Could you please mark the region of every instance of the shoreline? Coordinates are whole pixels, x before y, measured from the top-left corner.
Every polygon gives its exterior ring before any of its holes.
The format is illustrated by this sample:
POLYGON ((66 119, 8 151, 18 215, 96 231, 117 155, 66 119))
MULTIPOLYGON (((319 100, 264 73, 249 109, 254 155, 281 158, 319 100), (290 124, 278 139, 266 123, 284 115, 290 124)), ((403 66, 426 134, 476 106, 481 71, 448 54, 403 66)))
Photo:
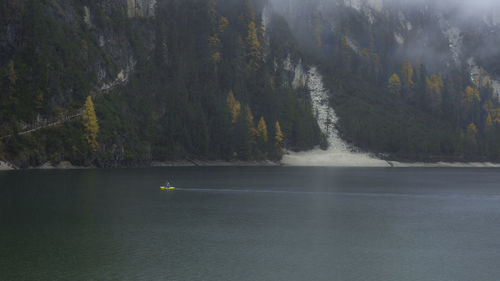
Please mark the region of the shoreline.
MULTIPOLYGON (((201 160, 184 161, 176 161, 152 162, 151 165, 145 167, 280 167, 319 167, 352 168, 500 168, 500 163, 484 162, 435 162, 431 163, 419 162, 384 161, 388 164, 385 166, 356 165, 297 165, 285 164, 281 162, 265 161, 233 161, 213 160, 209 161, 201 160)), ((101 169, 103 168, 92 166, 76 166, 67 161, 62 161, 55 166, 49 162, 36 167, 20 168, 6 161, 0 161, 0 171, 29 170, 60 170, 83 169, 101 169)), ((119 168, 129 168, 127 167, 116 167, 119 168)))
POLYGON ((204 160, 187 160, 183 161, 167 161, 163 162, 153 161, 150 167, 265 167, 282 166, 282 164, 278 162, 274 162, 269 160, 261 161, 234 161, 212 160, 208 161, 204 160))
MULTIPOLYGON (((151 167, 271 167, 284 166, 279 162, 274 162, 269 160, 263 161, 233 161, 213 160, 209 161, 205 160, 187 160, 183 161, 163 161, 165 162, 154 161, 148 166, 126 167, 124 166, 115 168, 128 168, 151 167)), ((47 162, 39 166, 32 166, 25 168, 20 168, 6 161, 1 160, 0 163, 0 171, 29 170, 61 170, 84 169, 102 169, 108 167, 84 166, 76 166, 68 161, 62 161, 55 165, 49 162, 47 162)))
POLYGON ((500 163, 486 162, 434 162, 430 163, 418 162, 405 162, 391 161, 387 161, 389 165, 393 168, 500 168, 500 163))

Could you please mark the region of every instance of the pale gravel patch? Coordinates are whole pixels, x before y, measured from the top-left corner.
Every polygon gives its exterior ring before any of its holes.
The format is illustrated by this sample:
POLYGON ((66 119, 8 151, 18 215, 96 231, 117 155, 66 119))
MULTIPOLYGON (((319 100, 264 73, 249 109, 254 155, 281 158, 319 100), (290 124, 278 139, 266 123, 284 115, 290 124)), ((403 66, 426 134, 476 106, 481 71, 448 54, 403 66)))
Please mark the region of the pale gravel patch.
POLYGON ((7 162, 3 161, 0 161, 0 171, 16 170, 17 168, 11 164, 7 162))
POLYGON ((329 147, 326 151, 318 148, 310 151, 302 152, 288 152, 283 156, 282 164, 290 166, 308 166, 369 167, 390 167, 389 163, 383 160, 378 159, 368 154, 359 152, 358 149, 351 147, 341 139, 338 132, 335 127, 338 118, 334 110, 329 104, 329 95, 328 91, 324 86, 321 75, 316 67, 311 67, 307 74, 307 81, 306 85, 310 93, 313 110, 320 129, 327 137, 329 147))

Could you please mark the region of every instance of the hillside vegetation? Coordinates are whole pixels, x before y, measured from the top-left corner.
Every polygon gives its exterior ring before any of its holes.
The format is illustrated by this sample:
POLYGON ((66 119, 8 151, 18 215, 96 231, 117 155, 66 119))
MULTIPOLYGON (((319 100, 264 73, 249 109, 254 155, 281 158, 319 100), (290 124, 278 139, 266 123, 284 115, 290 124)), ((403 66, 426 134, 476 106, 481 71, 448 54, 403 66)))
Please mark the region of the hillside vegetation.
POLYGON ((309 149, 321 143, 322 137, 311 111, 307 92, 303 89, 293 90, 285 72, 275 68, 275 61, 283 59, 282 49, 294 51, 294 40, 289 33, 273 32, 273 28, 287 28, 278 18, 264 33, 261 13, 264 3, 248 1, 160 1, 155 6, 155 16, 138 16, 130 12, 125 1, 48 1, 11 1, 0 6, 2 36, 0 45, 2 49, 1 66, 0 156, 21 166, 34 166, 49 161, 70 160, 73 164, 109 166, 147 165, 153 161, 197 159, 252 160, 279 160, 284 148, 299 150, 309 149), (71 118, 59 126, 43 126, 81 112, 96 118, 71 118), (33 128, 43 128, 28 134, 22 133, 33 128))
POLYGON ((355 7, 342 0, 329 1, 231 0, 99 1, 77 0, 17 0, 0 3, 0 159, 25 167, 66 160, 76 165, 94 165, 103 167, 149 165, 154 161, 171 161, 191 159, 216 160, 279 160, 285 149, 297 151, 328 146, 317 124, 306 85, 294 82, 299 74, 290 64, 307 67, 318 66, 330 95, 330 103, 339 117, 337 128, 343 138, 355 147, 378 154, 382 158, 412 161, 500 161, 500 105, 495 88, 496 52, 482 52, 480 42, 495 44, 486 34, 500 29, 482 24, 470 23, 460 25, 461 31, 452 26, 458 22, 452 11, 447 12, 395 6, 382 8, 355 7))

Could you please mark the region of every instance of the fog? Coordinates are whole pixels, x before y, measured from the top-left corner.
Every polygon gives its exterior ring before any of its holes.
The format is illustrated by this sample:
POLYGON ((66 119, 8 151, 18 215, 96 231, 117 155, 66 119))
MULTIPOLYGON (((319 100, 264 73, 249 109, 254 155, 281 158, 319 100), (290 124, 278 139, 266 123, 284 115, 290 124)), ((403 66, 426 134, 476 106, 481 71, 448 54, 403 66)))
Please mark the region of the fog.
MULTIPOLYGON (((491 72, 498 72, 492 64, 488 61, 490 57, 498 57, 499 52, 497 47, 500 43, 500 1, 486 0, 469 1, 457 0, 305 0, 270 0, 276 11, 286 18, 299 42, 306 46, 312 44, 313 17, 319 14, 323 20, 323 27, 327 27, 334 34, 345 33, 346 27, 350 30, 350 37, 362 46, 366 46, 367 33, 375 32, 365 25, 361 25, 359 19, 349 13, 349 9, 356 10, 364 14, 364 18, 376 22, 385 21, 385 26, 382 30, 378 28, 378 38, 384 38, 384 44, 379 46, 379 50, 385 50, 393 55, 396 61, 400 60, 405 57, 416 62, 425 64, 431 70, 440 72, 446 67, 466 65, 466 61, 471 57, 476 57, 475 61, 483 61, 485 65, 489 65, 491 72), (405 41, 394 43, 387 41, 388 36, 398 37, 396 41, 405 41), (411 28, 406 29, 402 23, 406 22, 411 28)), ((323 35, 328 35, 324 29, 323 35)))
POLYGON ((426 9, 434 8, 438 8, 442 10, 453 12, 457 12, 464 15, 468 15, 483 16, 488 13, 498 10, 500 7, 500 1, 496 0, 417 0, 270 0, 271 3, 277 7, 291 6, 295 6, 298 4, 304 5, 305 4, 316 3, 324 5, 333 4, 340 4, 351 5, 353 6, 367 4, 370 6, 389 8, 413 8, 417 7, 426 9))

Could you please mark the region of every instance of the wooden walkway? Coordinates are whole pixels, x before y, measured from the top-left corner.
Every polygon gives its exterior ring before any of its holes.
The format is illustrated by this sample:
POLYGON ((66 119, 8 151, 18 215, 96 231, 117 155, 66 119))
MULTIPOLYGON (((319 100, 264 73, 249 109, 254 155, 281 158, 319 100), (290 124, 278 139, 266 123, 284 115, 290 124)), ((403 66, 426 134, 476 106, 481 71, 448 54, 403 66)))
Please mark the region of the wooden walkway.
MULTIPOLYGON (((40 125, 30 126, 30 128, 25 130, 18 133, 18 135, 24 135, 28 134, 47 128, 58 126, 63 124, 68 121, 78 118, 82 116, 82 111, 79 111, 81 112, 69 116, 65 116, 55 121, 49 122, 42 125, 40 125)), ((0 140, 12 137, 12 133, 11 135, 0 136, 0 140)))

